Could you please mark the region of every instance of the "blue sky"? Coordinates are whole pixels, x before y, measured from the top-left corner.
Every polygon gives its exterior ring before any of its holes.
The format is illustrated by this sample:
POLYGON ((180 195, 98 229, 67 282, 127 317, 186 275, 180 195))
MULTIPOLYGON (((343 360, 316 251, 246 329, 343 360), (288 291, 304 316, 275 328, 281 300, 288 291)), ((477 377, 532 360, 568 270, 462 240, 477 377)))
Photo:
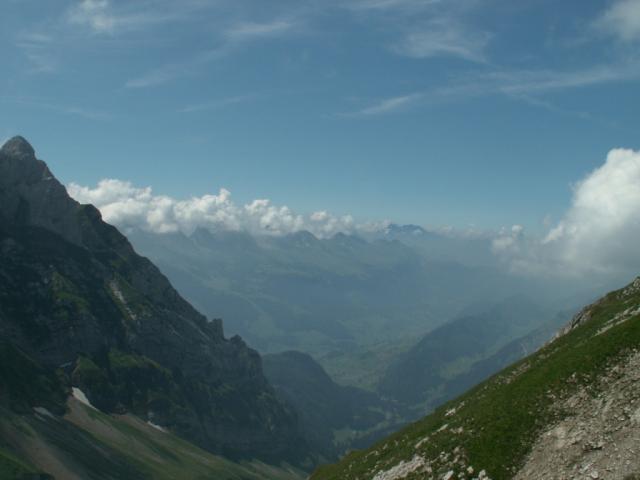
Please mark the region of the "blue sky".
POLYGON ((92 186, 104 178, 118 178, 178 199, 229 189, 238 205, 260 197, 303 213, 325 210, 363 220, 389 219, 404 223, 497 229, 503 225, 522 224, 530 230, 543 229, 544 218, 558 221, 571 206, 572 185, 603 164, 613 147, 640 148, 638 106, 640 102, 640 1, 548 0, 207 0, 90 0, 78 1, 4 0, 0 5, 0 42, 4 69, 0 79, 0 140, 19 133, 28 138, 62 181, 92 186))

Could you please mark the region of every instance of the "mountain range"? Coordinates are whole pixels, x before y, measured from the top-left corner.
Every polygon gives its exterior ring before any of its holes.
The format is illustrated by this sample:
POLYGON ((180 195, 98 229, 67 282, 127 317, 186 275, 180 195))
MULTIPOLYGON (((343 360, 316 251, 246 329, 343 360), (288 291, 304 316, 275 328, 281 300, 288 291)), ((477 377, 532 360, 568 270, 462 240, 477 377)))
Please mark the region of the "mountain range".
POLYGON ((592 294, 583 281, 559 290, 557 282, 512 275, 486 256, 486 239, 462 238, 448 244, 442 235, 411 225, 391 225, 363 237, 341 234, 323 240, 305 231, 283 236, 254 236, 244 232, 205 230, 159 235, 137 230, 129 232, 133 242, 103 221, 97 208, 74 201, 23 137, 14 137, 0 149, 0 479, 302 479, 320 463, 311 478, 393 480, 418 478, 541 479, 551 475, 632 478, 640 472, 638 457, 632 454, 640 412, 639 346, 640 279, 584 308, 567 323, 580 300, 592 294), (221 317, 225 319, 234 335, 225 338, 221 317), (238 332, 261 350, 262 355, 248 346, 238 332))
MULTIPOLYGON (((251 235, 247 232, 199 229, 188 235, 181 232, 161 234, 132 230, 128 234, 136 250, 149 257, 189 301, 210 318, 224 318, 226 330, 240 335, 261 353, 275 353, 294 350, 311 354, 338 383, 375 390, 388 365, 415 345, 417 340, 437 328, 462 317, 500 309, 510 298, 519 297, 549 317, 592 298, 581 286, 559 286, 557 282, 516 275, 488 258, 491 254, 488 240, 472 238, 454 240, 413 226, 392 225, 366 238, 352 235, 338 234, 330 238, 318 238, 306 231, 282 236, 251 235), (466 259, 457 252, 485 251, 486 261, 481 261, 478 254, 466 259)), ((496 348, 528 331, 515 329, 499 335, 492 346, 496 348)))

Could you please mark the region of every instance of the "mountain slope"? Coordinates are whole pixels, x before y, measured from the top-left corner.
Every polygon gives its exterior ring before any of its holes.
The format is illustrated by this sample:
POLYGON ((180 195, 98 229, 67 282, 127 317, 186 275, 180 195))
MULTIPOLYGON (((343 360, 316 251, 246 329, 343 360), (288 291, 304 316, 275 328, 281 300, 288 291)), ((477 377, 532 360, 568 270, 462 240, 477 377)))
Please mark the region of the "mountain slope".
POLYGON ((335 460, 348 449, 361 445, 368 445, 403 424, 402 417, 404 413, 396 404, 382 399, 374 393, 353 387, 336 384, 319 364, 310 356, 301 352, 290 351, 277 354, 268 354, 263 357, 265 374, 278 393, 300 412, 300 419, 305 435, 312 447, 323 455, 326 461, 335 460))
POLYGON ((640 347, 640 278, 627 287, 609 294, 576 315, 563 334, 534 354, 516 363, 430 415, 365 451, 352 453, 337 464, 318 469, 312 479, 390 479, 490 477, 494 479, 523 478, 561 478, 578 473, 599 479, 607 467, 606 478, 622 478, 640 472, 640 457, 617 448, 615 438, 626 439, 625 447, 638 449, 637 434, 640 406, 640 384, 637 380, 637 369, 627 367, 637 365, 640 347), (604 438, 595 438, 589 434, 597 431, 604 438))
MULTIPOLYGON (((489 309, 460 317, 439 327, 425 335, 419 342, 406 353, 400 356, 389 368, 380 382, 379 391, 385 395, 411 405, 424 405, 423 412, 452 397, 451 387, 455 387, 455 382, 473 372, 474 365, 486 359, 510 341, 528 333, 541 323, 547 314, 541 308, 526 297, 519 295, 505 300, 489 309)), ((476 377, 472 385, 489 375, 476 377)))
POLYGON ((4 480, 22 480, 29 478, 77 480, 92 479, 128 480, 145 479, 197 479, 208 478, 257 480, 261 479, 296 480, 305 477, 302 472, 287 466, 275 467, 256 461, 234 462, 203 450, 151 422, 146 422, 131 413, 105 414, 89 404, 81 391, 75 388, 71 397, 65 377, 59 369, 56 373, 49 372, 15 346, 3 341, 0 346, 0 477, 4 480))
POLYGON ((474 311, 483 310, 523 291, 543 305, 558 295, 558 290, 527 278, 514 276, 494 266, 468 266, 452 261, 438 260, 438 249, 427 256, 431 243, 416 248, 390 237, 365 239, 342 234, 322 239, 304 231, 284 236, 253 236, 245 232, 211 231, 201 228, 188 235, 183 233, 157 234, 136 230, 128 235, 137 250, 152 259, 186 298, 201 311, 214 318, 224 318, 227 330, 239 334, 263 354, 294 350, 311 354, 337 382, 372 389, 387 366, 389 358, 413 345, 424 334, 463 314, 472 306, 474 311))
POLYGON ((91 402, 106 412, 131 412, 166 428, 210 451, 240 458, 258 457, 272 461, 302 458, 305 447, 299 436, 296 417, 291 408, 279 400, 263 375, 260 356, 237 337, 225 339, 220 322, 208 320, 189 305, 150 261, 136 254, 126 238, 113 227, 103 222, 97 209, 89 205, 81 205, 71 199, 43 162, 36 159, 33 148, 20 136, 5 143, 0 152, 0 336, 50 372, 58 368, 66 382, 82 388, 91 402))

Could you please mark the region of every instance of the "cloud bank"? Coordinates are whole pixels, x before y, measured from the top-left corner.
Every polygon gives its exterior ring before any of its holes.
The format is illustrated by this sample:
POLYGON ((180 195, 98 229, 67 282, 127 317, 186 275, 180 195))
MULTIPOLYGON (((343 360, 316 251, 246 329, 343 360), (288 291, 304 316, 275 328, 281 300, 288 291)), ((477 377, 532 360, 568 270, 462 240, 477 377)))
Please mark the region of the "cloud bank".
POLYGON ((517 227, 510 231, 503 231, 493 242, 494 252, 507 259, 515 270, 537 273, 561 273, 578 274, 592 273, 613 274, 619 271, 634 275, 640 274, 640 152, 627 149, 613 149, 608 153, 605 163, 574 185, 571 205, 563 217, 543 238, 535 240, 523 235, 523 230, 517 227))
MULTIPOLYGON (((491 240, 491 251, 511 270, 518 273, 538 275, 640 275, 640 151, 625 149, 613 149, 608 154, 604 163, 573 186, 573 196, 570 206, 561 219, 542 236, 527 235, 523 226, 517 225, 492 233, 485 232, 481 238, 491 240)), ((339 232, 350 234, 364 234, 383 230, 388 222, 358 224, 351 215, 337 216, 325 211, 318 211, 304 216, 285 206, 279 206, 266 199, 257 199, 243 205, 235 204, 228 190, 222 188, 218 193, 182 200, 154 193, 150 187, 140 188, 122 180, 109 179, 100 181, 94 188, 73 184, 68 185, 69 194, 81 203, 91 203, 100 209, 105 220, 126 231, 135 228, 155 233, 183 232, 188 235, 199 227, 215 230, 245 231, 259 235, 283 235, 306 230, 321 238, 328 238, 339 232)), ((470 233, 430 230, 445 236, 473 238, 470 233)))
POLYGON ((178 200, 165 195, 156 195, 150 187, 137 187, 129 182, 115 179, 106 179, 101 181, 93 188, 72 183, 67 186, 69 194, 81 203, 90 203, 96 206, 102 213, 104 220, 126 231, 135 228, 155 233, 167 233, 180 232, 190 234, 199 227, 215 230, 224 230, 247 231, 254 234, 283 235, 303 230, 307 230, 321 238, 329 237, 339 232, 352 233, 359 227, 350 215, 336 216, 324 211, 319 211, 307 216, 295 213, 288 206, 276 206, 266 199, 258 199, 244 205, 238 205, 232 201, 230 192, 223 188, 215 195, 209 194, 184 200, 178 200))
POLYGON ((611 5, 596 23, 597 27, 625 42, 630 42, 640 39, 640 0, 619 0, 611 5))

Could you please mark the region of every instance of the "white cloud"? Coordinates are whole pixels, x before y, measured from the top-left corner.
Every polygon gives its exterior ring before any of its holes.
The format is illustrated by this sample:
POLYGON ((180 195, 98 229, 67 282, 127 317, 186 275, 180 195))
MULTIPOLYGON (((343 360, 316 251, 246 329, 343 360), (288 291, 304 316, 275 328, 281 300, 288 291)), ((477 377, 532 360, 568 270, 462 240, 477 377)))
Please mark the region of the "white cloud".
POLYGON ((106 179, 99 182, 95 188, 85 187, 72 183, 67 187, 70 195, 81 203, 90 203, 96 206, 101 212, 105 221, 125 230, 133 228, 137 228, 156 233, 182 232, 188 235, 199 227, 224 230, 247 231, 254 234, 282 235, 303 230, 307 230, 321 238, 329 237, 339 232, 352 233, 358 228, 351 216, 335 216, 325 211, 316 212, 308 216, 295 213, 289 207, 273 205, 269 199, 257 199, 243 206, 237 205, 231 200, 231 192, 222 188, 217 195, 205 195, 184 200, 179 200, 163 195, 155 195, 150 187, 142 188, 134 186, 129 182, 112 179, 106 179))
POLYGON ((69 13, 69 21, 72 23, 89 27, 95 31, 101 33, 108 32, 112 32, 115 28, 118 22, 115 16, 111 15, 110 6, 108 0, 82 0, 79 4, 72 8, 69 13))
POLYGON ((424 58, 442 56, 452 56, 475 62, 485 62, 484 52, 491 37, 488 33, 466 29, 451 21, 441 19, 432 22, 422 29, 410 32, 405 35, 404 39, 393 47, 394 51, 402 55, 415 58, 424 58))
POLYGON ((640 39, 640 0, 618 0, 597 20, 596 26, 602 30, 618 38, 623 41, 628 42, 640 39))
POLYGON ((596 169, 575 185, 571 206, 560 221, 540 240, 528 238, 520 232, 505 232, 493 242, 494 252, 506 259, 515 270, 537 273, 570 274, 582 274, 589 273, 634 275, 640 272, 640 185, 640 152, 626 149, 615 149, 610 151, 604 164, 596 169))
POLYGON ((123 31, 130 31, 174 21, 189 19, 193 12, 200 10, 207 3, 183 0, 176 2, 157 0, 153 0, 130 2, 124 2, 117 7, 108 0, 81 0, 68 10, 67 19, 70 24, 88 28, 96 34, 112 34, 123 31))
POLYGON ((508 229, 504 228, 499 231, 497 235, 492 241, 492 250, 497 254, 503 254, 506 252, 519 252, 519 244, 524 235, 524 228, 520 225, 514 225, 508 229))
POLYGON ((577 267, 600 269, 631 267, 636 268, 640 267, 640 252, 638 240, 640 236, 640 152, 623 149, 614 149, 609 152, 605 164, 594 171, 575 186, 572 204, 564 219, 550 231, 544 240, 544 245, 558 247, 560 256, 564 261, 577 267))

